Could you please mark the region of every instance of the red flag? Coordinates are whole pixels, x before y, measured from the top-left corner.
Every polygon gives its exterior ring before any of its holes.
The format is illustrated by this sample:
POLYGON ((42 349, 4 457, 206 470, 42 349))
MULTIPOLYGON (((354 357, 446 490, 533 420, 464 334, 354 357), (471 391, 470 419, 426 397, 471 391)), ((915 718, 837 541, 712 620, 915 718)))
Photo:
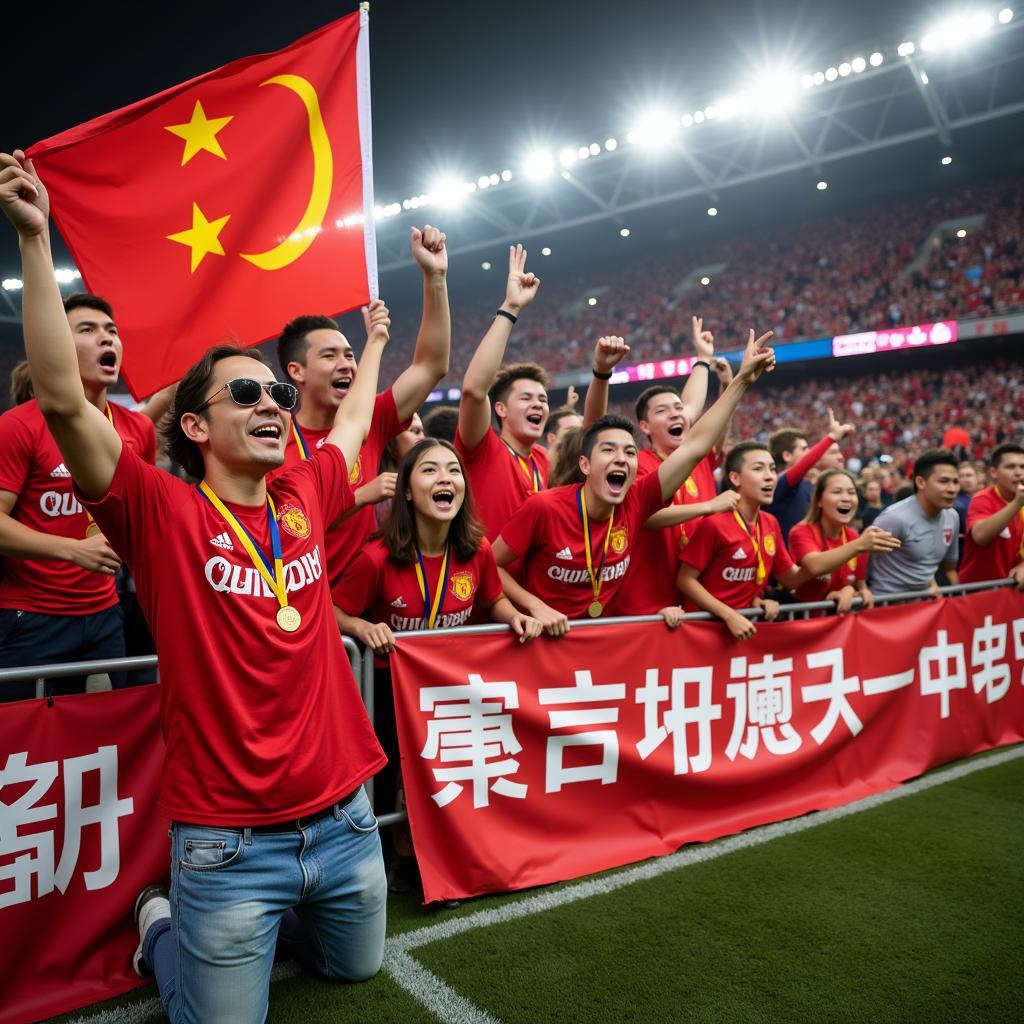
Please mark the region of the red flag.
POLYGON ((212 344, 233 339, 252 346, 276 334, 288 319, 301 313, 348 311, 376 296, 367 12, 361 10, 320 29, 277 53, 245 58, 44 141, 28 150, 50 195, 54 219, 89 289, 113 302, 124 343, 123 377, 138 399, 177 379, 212 344))

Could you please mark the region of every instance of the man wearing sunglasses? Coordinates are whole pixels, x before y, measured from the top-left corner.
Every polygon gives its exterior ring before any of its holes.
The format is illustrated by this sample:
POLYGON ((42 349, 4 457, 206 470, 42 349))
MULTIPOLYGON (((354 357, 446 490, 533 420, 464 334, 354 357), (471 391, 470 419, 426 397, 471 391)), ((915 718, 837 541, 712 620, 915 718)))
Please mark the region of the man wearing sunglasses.
POLYGON ((336 629, 323 557, 325 528, 353 505, 347 471, 368 432, 380 362, 391 322, 382 302, 363 312, 368 334, 361 371, 319 454, 267 484, 267 473, 282 465, 295 394, 287 383, 277 383, 257 351, 223 346, 212 349, 180 380, 165 435, 168 451, 201 484, 197 487, 148 466, 85 397, 49 254, 47 193, 23 153, 0 154, 0 205, 18 231, 23 259, 25 344, 37 400, 82 500, 135 574, 139 598, 161 654, 161 722, 166 744, 159 809, 172 821, 171 899, 154 886, 142 892, 135 908, 142 938, 135 965, 154 970, 171 1021, 261 1021, 266 1015, 270 971, 278 936, 308 965, 333 978, 361 981, 378 971, 383 953, 386 882, 375 820, 361 784, 384 764, 336 629))
MULTIPOLYGON (((378 477, 379 462, 389 441, 408 428, 411 419, 448 371, 451 332, 446 280, 448 261, 444 233, 429 225, 411 229, 411 251, 423 274, 423 313, 412 362, 376 399, 370 432, 350 470, 349 482, 355 491, 357 507, 339 524, 328 530, 326 553, 329 576, 336 581, 377 526, 372 505, 391 496, 378 477)), ((288 322, 278 340, 278 357, 283 373, 299 389, 300 405, 294 417, 285 453, 284 471, 315 454, 331 430, 338 410, 348 395, 358 372, 354 350, 330 317, 305 315, 288 322)))
MULTIPOLYGON (((31 399, 0 416, 0 553, 6 566, 0 584, 0 669, 125 656, 123 619, 114 582, 121 562, 100 530, 73 493, 71 477, 47 427, 37 400, 31 399)), ((88 401, 108 419, 123 440, 151 464, 155 458, 155 432, 150 418, 107 400, 108 389, 118 381, 122 349, 111 305, 98 296, 78 292, 63 303, 75 345, 80 381, 88 401)), ((84 675, 45 680, 45 695, 83 692, 86 683, 84 675)), ((0 685, 0 702, 33 698, 36 693, 35 679, 0 685)))

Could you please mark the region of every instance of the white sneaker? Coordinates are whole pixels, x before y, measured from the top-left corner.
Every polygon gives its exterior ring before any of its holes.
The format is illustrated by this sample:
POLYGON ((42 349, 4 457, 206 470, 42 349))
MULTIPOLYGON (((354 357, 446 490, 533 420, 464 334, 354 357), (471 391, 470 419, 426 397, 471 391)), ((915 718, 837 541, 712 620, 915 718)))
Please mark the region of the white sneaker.
POLYGON ((141 977, 149 977, 153 975, 153 969, 143 957, 143 943, 150 927, 158 921, 170 918, 170 908, 167 891, 163 886, 155 884, 144 888, 135 901, 134 916, 139 933, 140 941, 132 959, 133 970, 141 977))

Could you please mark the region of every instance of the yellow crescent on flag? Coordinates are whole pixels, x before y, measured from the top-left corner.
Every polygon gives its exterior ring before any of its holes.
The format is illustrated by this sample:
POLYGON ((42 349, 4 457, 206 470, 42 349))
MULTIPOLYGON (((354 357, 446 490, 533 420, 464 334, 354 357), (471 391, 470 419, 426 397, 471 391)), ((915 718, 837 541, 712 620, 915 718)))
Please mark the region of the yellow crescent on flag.
POLYGON ((239 255, 263 270, 278 270, 292 263, 304 254, 313 242, 327 212, 333 181, 333 158, 329 139, 324 124, 316 91, 309 81, 297 75, 283 74, 260 83, 260 87, 270 84, 278 84, 296 93, 306 108, 314 166, 313 182, 309 199, 303 216, 287 238, 275 247, 261 253, 239 255))

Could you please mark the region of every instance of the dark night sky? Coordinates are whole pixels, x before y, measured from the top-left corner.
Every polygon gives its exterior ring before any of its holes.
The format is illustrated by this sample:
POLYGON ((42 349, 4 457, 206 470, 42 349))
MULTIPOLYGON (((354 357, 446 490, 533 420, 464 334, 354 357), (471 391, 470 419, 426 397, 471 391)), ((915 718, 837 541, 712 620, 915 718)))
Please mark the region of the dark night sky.
MULTIPOLYGON (((376 193, 384 201, 423 191, 446 166, 471 173, 514 165, 532 144, 558 144, 588 134, 623 133, 635 111, 656 100, 678 110, 706 103, 768 64, 814 69, 876 44, 892 45, 908 33, 917 39, 925 26, 951 9, 951 4, 919 0, 842 2, 666 2, 509 4, 378 0, 371 6, 371 52, 376 193)), ((25 42, 18 41, 14 23, 5 24, 3 56, 7 89, 0 144, 7 149, 33 142, 240 57, 277 49, 355 7, 309 0, 291 4, 180 2, 148 9, 89 4, 70 9, 52 24, 50 38, 25 18, 25 42)), ((17 249, 11 232, 0 237, 0 276, 17 275, 17 249)))

